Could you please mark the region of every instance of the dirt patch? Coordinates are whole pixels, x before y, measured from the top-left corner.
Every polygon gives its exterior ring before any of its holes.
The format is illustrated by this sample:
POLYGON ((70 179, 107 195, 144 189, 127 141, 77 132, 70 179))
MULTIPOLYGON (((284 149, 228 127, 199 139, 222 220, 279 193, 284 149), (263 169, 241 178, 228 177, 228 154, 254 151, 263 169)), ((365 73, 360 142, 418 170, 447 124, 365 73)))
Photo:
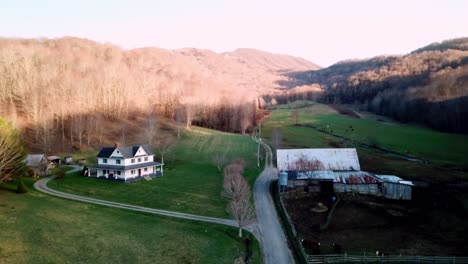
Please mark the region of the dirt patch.
MULTIPOLYGON (((310 210, 319 202, 323 202, 324 198, 316 193, 306 193, 301 189, 286 195, 283 198, 288 212, 297 230, 298 237, 313 241, 320 242, 320 254, 331 254, 336 253, 332 243, 339 244, 343 252, 350 254, 374 254, 377 250, 392 255, 466 255, 468 251, 468 238, 464 235, 468 229, 467 213, 462 203, 457 197, 446 192, 430 193, 435 190, 424 189, 414 191, 415 200, 409 201, 395 201, 373 196, 346 194, 340 194, 340 199, 327 230, 320 230, 320 224, 326 220, 326 213, 315 213, 310 210)), ((307 253, 312 254, 312 250, 307 253)))

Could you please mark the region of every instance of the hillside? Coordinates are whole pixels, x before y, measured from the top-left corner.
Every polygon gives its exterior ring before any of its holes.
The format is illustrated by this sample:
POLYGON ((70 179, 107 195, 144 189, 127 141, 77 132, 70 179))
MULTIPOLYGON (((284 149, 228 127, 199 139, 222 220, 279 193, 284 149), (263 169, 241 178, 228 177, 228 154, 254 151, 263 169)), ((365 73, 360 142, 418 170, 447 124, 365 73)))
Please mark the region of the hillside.
POLYGON ((241 49, 237 49, 232 52, 227 52, 223 54, 229 58, 234 59, 251 67, 252 68, 262 68, 268 71, 273 72, 289 72, 296 71, 317 70, 323 68, 315 64, 302 58, 279 54, 274 54, 258 50, 252 49, 243 48, 241 49))
POLYGON ((304 71, 287 74, 289 78, 286 82, 280 81, 281 84, 290 88, 315 86, 314 90, 285 94, 277 99, 284 101, 296 97, 314 99, 327 103, 353 104, 375 113, 392 117, 402 122, 414 122, 421 123, 442 131, 468 133, 468 38, 462 38, 429 45, 404 56, 380 56, 369 59, 344 61, 316 71, 304 71))
POLYGON ((62 145, 66 142, 82 145, 85 137, 101 137, 104 129, 97 125, 104 120, 117 121, 140 115, 165 117, 190 126, 193 123, 202 126, 230 131, 246 132, 256 124, 258 117, 258 108, 257 97, 262 94, 281 89, 280 80, 287 80, 283 73, 293 70, 315 70, 317 65, 299 58, 253 50, 239 51, 219 54, 212 51, 192 48, 173 50, 154 48, 144 48, 125 50, 110 44, 101 44, 89 40, 71 37, 56 39, 0 39, 0 115, 6 117, 27 133, 26 138, 36 145, 51 146, 51 141, 61 137, 62 145))

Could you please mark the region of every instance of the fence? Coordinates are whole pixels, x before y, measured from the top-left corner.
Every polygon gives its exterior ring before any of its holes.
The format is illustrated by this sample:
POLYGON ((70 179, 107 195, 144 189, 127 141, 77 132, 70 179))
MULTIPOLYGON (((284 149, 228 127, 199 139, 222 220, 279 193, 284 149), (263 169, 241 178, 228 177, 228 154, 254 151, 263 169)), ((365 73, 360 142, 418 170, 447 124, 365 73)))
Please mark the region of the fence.
POLYGON ((307 258, 307 263, 311 264, 320 263, 442 263, 448 263, 453 264, 464 263, 468 263, 468 257, 451 257, 429 256, 365 256, 349 255, 343 254, 345 255, 319 255, 315 256, 309 255, 307 258))
POLYGON ((377 195, 381 192, 380 191, 377 184, 350 184, 334 183, 334 188, 335 192, 339 192, 343 193, 350 192, 356 192, 362 194, 370 194, 377 195))
POLYGON ((301 264, 307 264, 307 255, 296 237, 296 231, 294 226, 291 220, 288 215, 283 202, 280 196, 278 181, 276 179, 270 186, 270 190, 274 199, 274 201, 277 207, 278 212, 284 227, 286 233, 287 239, 291 244, 294 256, 297 262, 301 264))
POLYGON ((287 212, 283 202, 280 196, 278 181, 274 181, 271 185, 272 190, 272 194, 285 230, 288 239, 291 243, 292 249, 296 259, 300 263, 314 264, 323 263, 433 263, 468 264, 468 257, 462 257, 448 256, 444 257, 440 256, 378 256, 371 255, 369 256, 349 255, 345 254, 341 255, 308 255, 297 238, 297 234, 294 226, 287 212))

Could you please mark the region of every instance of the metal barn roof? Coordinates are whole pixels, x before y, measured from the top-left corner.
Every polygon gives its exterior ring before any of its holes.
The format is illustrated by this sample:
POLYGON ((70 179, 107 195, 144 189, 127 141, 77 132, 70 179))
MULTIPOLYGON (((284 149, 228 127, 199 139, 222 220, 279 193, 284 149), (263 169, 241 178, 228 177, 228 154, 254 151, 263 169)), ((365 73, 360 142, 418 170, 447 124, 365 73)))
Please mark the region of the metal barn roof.
POLYGON ((376 174, 375 176, 383 181, 383 182, 396 183, 408 185, 415 185, 410 181, 404 180, 396 176, 392 175, 378 175, 376 174))
POLYGON ((338 171, 360 171, 360 166, 356 149, 352 148, 323 148, 321 149, 281 149, 277 150, 277 166, 280 171, 283 170, 288 171, 292 170, 297 171, 331 170, 338 171))
POLYGON ((334 171, 307 171, 303 172, 298 172, 297 175, 297 179, 303 179, 322 180, 335 180, 335 174, 332 172, 334 171))
POLYGON ((42 164, 47 163, 47 160, 44 154, 30 154, 26 157, 25 162, 27 166, 36 167, 42 164))

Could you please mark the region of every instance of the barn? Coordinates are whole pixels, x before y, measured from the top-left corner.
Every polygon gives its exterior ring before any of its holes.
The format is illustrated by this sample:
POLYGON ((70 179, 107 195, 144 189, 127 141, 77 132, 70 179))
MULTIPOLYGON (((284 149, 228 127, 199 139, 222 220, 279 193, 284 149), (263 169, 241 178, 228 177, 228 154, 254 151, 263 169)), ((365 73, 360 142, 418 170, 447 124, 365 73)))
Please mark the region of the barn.
POLYGON ((411 200, 411 193, 412 183, 392 175, 380 175, 360 170, 360 166, 357 151, 353 148, 323 148, 319 149, 277 149, 277 168, 284 179, 287 173, 287 179, 280 182, 286 187, 293 187, 304 186, 306 190, 319 191, 325 193, 335 192, 339 193, 350 192, 383 196, 389 199, 396 199, 411 200))

